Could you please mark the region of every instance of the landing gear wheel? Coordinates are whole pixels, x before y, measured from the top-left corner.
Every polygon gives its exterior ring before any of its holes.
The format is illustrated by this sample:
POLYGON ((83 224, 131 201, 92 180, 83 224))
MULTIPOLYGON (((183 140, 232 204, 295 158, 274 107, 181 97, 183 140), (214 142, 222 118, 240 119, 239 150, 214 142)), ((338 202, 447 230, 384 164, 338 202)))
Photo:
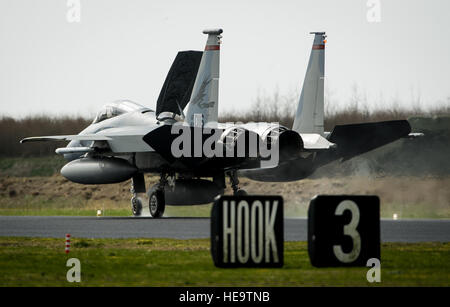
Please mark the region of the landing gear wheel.
POLYGON ((249 194, 245 191, 246 190, 241 189, 238 189, 234 194, 234 195, 239 196, 245 196, 249 194))
POLYGON ((132 214, 135 216, 139 216, 141 215, 143 206, 142 205, 142 200, 139 198, 135 196, 133 196, 131 200, 131 204, 132 214))
POLYGON ((149 197, 149 209, 150 213, 153 218, 159 218, 163 216, 165 208, 165 202, 164 191, 160 189, 154 189, 150 192, 149 197))

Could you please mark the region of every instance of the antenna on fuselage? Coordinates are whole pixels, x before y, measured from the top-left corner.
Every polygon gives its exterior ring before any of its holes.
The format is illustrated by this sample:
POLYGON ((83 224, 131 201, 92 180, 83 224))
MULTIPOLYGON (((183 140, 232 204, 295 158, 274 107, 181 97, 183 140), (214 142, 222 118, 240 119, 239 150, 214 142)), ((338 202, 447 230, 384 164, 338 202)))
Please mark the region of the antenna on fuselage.
POLYGON ((185 115, 183 110, 180 105, 178 100, 176 98, 176 103, 178 107, 180 114, 182 120, 186 119, 185 118, 185 115))

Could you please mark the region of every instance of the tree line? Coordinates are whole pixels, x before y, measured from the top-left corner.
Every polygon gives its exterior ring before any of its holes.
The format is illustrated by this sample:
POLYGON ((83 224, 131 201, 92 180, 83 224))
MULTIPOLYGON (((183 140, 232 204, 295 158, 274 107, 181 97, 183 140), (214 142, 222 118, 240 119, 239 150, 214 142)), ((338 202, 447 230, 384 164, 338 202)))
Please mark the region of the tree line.
MULTIPOLYGON (((57 117, 44 115, 36 115, 17 119, 5 116, 0 116, 0 157, 17 157, 44 156, 53 155, 56 148, 65 146, 66 142, 34 142, 23 144, 19 143, 20 139, 31 136, 60 135, 77 134, 91 123, 92 119, 76 116, 61 116, 57 117)), ((360 106, 356 103, 352 103, 346 108, 338 110, 332 110, 325 104, 325 131, 331 131, 334 126, 344 124, 390 120, 406 119, 413 116, 450 115, 450 106, 445 106, 432 110, 425 111, 419 108, 406 109, 398 107, 393 107, 382 110, 370 111, 366 108, 360 106)), ((220 122, 277 122, 290 128, 294 120, 297 98, 286 98, 276 94, 269 97, 258 97, 248 110, 242 111, 232 111, 224 112, 220 117, 220 122)))

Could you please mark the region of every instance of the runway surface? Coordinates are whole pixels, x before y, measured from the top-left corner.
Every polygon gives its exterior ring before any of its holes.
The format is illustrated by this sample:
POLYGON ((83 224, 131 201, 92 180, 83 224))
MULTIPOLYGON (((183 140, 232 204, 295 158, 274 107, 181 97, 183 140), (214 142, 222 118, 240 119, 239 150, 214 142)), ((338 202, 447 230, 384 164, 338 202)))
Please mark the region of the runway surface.
MULTIPOLYGON (((70 217, 54 216, 50 217, 30 216, 0 216, 0 236, 50 237, 64 238, 65 234, 70 233, 72 237, 87 238, 175 238, 179 239, 202 238, 208 238, 210 234, 210 218, 171 218, 155 219, 142 217, 138 218, 128 217, 70 217)), ((381 242, 424 242, 429 241, 450 242, 450 220, 381 220, 381 242)), ((298 219, 285 219, 285 241, 307 241, 307 219, 298 219)))

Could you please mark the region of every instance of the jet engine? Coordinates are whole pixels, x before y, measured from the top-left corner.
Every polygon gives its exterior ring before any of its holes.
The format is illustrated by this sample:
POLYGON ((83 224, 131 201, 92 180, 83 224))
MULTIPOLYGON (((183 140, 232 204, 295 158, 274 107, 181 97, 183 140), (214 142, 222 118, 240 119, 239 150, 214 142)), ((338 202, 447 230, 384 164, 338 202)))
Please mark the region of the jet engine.
POLYGON ((272 146, 277 146, 279 151, 279 157, 281 161, 296 159, 299 155, 304 146, 304 144, 300 134, 283 126, 276 124, 249 123, 244 125, 245 128, 256 132, 261 138, 268 148, 272 148, 272 146))
POLYGON ((255 158, 259 156, 259 145, 261 140, 258 134, 254 132, 239 126, 232 126, 224 130, 219 140, 224 146, 224 150, 225 156, 231 155, 235 157, 255 158))
POLYGON ((303 147, 303 141, 300 135, 296 132, 292 130, 286 129, 281 129, 281 127, 276 131, 272 131, 268 134, 266 138, 266 142, 272 142, 270 143, 276 142, 279 149, 280 157, 280 161, 292 160, 298 158, 303 147))

